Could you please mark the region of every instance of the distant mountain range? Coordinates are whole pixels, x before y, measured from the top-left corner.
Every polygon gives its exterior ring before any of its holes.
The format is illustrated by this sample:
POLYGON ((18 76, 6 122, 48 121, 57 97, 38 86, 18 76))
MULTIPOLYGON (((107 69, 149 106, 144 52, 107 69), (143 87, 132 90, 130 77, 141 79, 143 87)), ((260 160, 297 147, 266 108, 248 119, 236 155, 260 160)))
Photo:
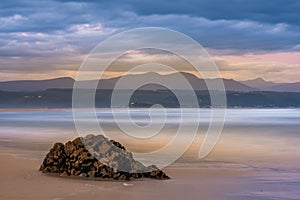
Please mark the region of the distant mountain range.
MULTIPOLYGON (((238 81, 231 79, 223 79, 224 84, 227 91, 237 91, 241 92, 262 91, 285 92, 300 92, 300 82, 292 83, 278 83, 267 81, 260 78, 246 81, 238 81)), ((75 81, 71 78, 67 77, 60 78, 44 80, 30 80, 12 81, 0 82, 0 90, 4 91, 19 92, 37 91, 41 91, 49 89, 71 89, 75 81)), ((106 89, 110 90, 114 88, 115 85, 120 78, 125 78, 130 81, 143 80, 150 80, 155 83, 161 80, 167 81, 173 83, 174 87, 180 89, 180 85, 178 82, 178 74, 173 74, 163 75, 156 73, 150 73, 131 75, 126 75, 123 77, 119 77, 107 79, 103 79, 99 81, 98 89, 106 89)), ((207 90, 206 84, 204 80, 199 78, 192 74, 186 73, 181 72, 181 75, 185 77, 190 83, 194 90, 207 90)), ((145 90, 154 90, 167 89, 161 85, 153 84, 148 84, 138 89, 145 90)), ((206 79, 206 81, 212 84, 216 83, 218 79, 206 79)))
POLYGON ((300 92, 300 82, 290 83, 277 83, 269 81, 265 81, 265 80, 261 78, 259 78, 255 79, 246 81, 241 81, 240 83, 247 85, 253 88, 256 88, 261 91, 267 91, 284 92, 300 92))
POLYGON ((24 80, 12 81, 0 82, 0 90, 5 91, 19 92, 22 91, 40 91, 52 88, 63 89, 72 88, 74 84, 74 79, 67 77, 62 77, 64 78, 59 78, 44 80, 24 80))

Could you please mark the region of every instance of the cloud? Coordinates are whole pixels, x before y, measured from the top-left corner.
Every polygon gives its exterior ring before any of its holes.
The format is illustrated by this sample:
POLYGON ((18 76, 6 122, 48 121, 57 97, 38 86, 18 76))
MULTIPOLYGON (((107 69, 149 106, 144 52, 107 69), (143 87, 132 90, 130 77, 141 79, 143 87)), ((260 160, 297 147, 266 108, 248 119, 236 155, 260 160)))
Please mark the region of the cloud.
POLYGON ((202 17, 213 20, 246 20, 255 21, 263 23, 271 23, 278 24, 276 23, 300 24, 299 13, 298 15, 300 2, 296 0, 276 0, 263 2, 259 0, 211 0, 206 0, 200 1, 196 0, 188 1, 177 1, 170 3, 157 0, 153 0, 151 1, 136 1, 131 4, 136 13, 141 15, 164 14, 176 14, 187 15, 197 17, 202 17))
POLYGON ((294 82, 299 81, 300 56, 300 52, 282 52, 276 53, 268 52, 270 53, 258 54, 232 55, 225 55, 212 57, 219 67, 221 71, 223 76, 227 78, 233 78, 238 80, 242 80, 253 79, 259 77, 277 82, 294 82))
POLYGON ((213 20, 246 20, 255 21, 263 23, 285 23, 298 25, 300 24, 299 13, 300 2, 297 0, 276 0, 263 2, 260 0, 192 0, 185 1, 181 0, 175 0, 171 2, 158 0, 119 0, 103 1, 91 0, 87 1, 83 0, 61 0, 58 2, 88 2, 95 5, 103 5, 111 10, 117 7, 120 10, 126 10, 135 13, 140 16, 159 15, 186 15, 194 17, 201 17, 213 20))
POLYGON ((182 32, 192 37, 208 48, 225 49, 238 49, 239 53, 242 48, 244 52, 258 50, 294 50, 296 46, 300 44, 300 32, 298 12, 300 7, 299 1, 290 0, 284 3, 280 0, 262 3, 256 0, 252 1, 246 0, 241 3, 238 1, 223 1, 219 0, 209 1, 175 1, 171 4, 167 2, 155 1, 65 1, 55 1, 47 0, 39 2, 33 1, 20 2, 12 0, 8 3, 3 3, 0 18, 1 23, 0 27, 2 33, 33 33, 31 32, 59 35, 67 34, 74 32, 74 41, 78 42, 78 38, 83 41, 95 42, 99 41, 96 34, 90 35, 91 31, 102 31, 107 31, 107 35, 132 28, 147 26, 157 26, 171 28, 182 32))
MULTIPOLYGON (((169 28, 182 32, 196 40, 211 52, 214 56, 225 55, 243 56, 250 53, 263 55, 272 52, 300 52, 300 20, 299 16, 300 2, 296 0, 278 0, 262 2, 258 0, 246 0, 242 1, 232 0, 206 0, 200 1, 196 0, 182 1, 176 0, 171 2, 154 0, 150 1, 126 0, 98 1, 94 0, 86 1, 81 0, 63 1, 48 0, 40 1, 22 1, 12 0, 1 2, 0 7, 0 69, 9 73, 13 72, 21 74, 25 71, 39 73, 44 73, 53 70, 58 74, 67 70, 73 71, 77 69, 83 57, 91 51, 99 42, 116 33, 133 28, 148 26, 157 26, 169 28)), ((222 58, 216 62, 225 63, 229 61, 222 58)), ((222 68, 227 72, 230 68, 222 68)))

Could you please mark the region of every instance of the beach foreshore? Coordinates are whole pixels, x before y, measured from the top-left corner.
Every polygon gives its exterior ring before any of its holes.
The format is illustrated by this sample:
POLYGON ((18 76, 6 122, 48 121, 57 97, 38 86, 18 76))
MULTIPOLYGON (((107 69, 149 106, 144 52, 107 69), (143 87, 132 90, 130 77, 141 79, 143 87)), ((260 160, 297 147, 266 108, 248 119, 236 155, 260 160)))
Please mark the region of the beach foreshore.
POLYGON ((0 148, 1 152, 0 157, 1 162, 0 169, 1 182, 0 185, 0 198, 8 200, 17 199, 49 199, 53 200, 66 199, 73 199, 71 200, 81 199, 145 199, 143 200, 164 199, 229 199, 233 192, 242 186, 237 181, 238 178, 244 176, 247 172, 233 169, 185 168, 179 168, 171 167, 164 170, 173 178, 170 180, 149 180, 147 179, 127 182, 125 181, 98 181, 86 179, 70 178, 66 178, 46 175, 38 171, 38 169, 46 152, 42 151, 32 151, 9 148, 0 148), (234 189, 232 192, 229 188, 234 189))

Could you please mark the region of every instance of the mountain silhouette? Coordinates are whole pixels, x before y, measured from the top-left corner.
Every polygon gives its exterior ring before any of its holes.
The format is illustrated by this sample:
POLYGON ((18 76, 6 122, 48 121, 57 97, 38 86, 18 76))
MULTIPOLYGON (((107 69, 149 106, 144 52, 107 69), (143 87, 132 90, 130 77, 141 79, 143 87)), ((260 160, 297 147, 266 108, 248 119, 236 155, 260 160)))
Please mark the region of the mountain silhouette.
MULTIPOLYGON (((106 79, 101 79, 98 84, 98 89, 114 89, 118 81, 125 80, 121 87, 124 89, 132 89, 132 85, 128 83, 133 83, 140 82, 144 84, 143 86, 139 87, 139 89, 144 90, 156 90, 167 89, 162 85, 156 83, 160 82, 166 83, 171 83, 172 89, 185 89, 182 86, 182 82, 179 81, 183 76, 188 82, 194 90, 207 90, 207 83, 210 85, 215 85, 220 79, 203 79, 199 78, 193 74, 188 73, 184 72, 162 75, 158 73, 152 72, 148 73, 140 74, 132 74, 106 79), (147 82, 147 84, 143 83, 147 82)), ((267 81, 261 78, 245 81, 238 81, 231 79, 222 79, 225 87, 227 91, 238 91, 242 92, 257 91, 267 91, 290 92, 300 92, 300 82, 292 83, 278 83, 267 81)), ((40 91, 50 89, 69 89, 73 88, 75 80, 71 78, 67 77, 62 77, 60 78, 51 79, 43 80, 24 80, 0 82, 0 90, 5 91, 12 91, 16 92, 25 91, 40 91)), ((89 84, 87 79, 86 84, 89 84)))

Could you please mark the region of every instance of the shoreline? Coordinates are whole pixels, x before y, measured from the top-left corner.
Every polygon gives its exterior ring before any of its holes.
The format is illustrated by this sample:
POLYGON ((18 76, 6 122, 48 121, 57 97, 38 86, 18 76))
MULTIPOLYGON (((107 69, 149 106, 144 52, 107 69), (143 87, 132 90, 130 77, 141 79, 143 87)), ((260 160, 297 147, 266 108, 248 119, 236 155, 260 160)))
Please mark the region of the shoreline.
POLYGON ((203 199, 211 199, 216 200, 231 194, 228 190, 227 186, 219 187, 223 185, 227 184, 240 185, 234 181, 237 177, 242 177, 247 173, 229 169, 182 169, 168 168, 164 169, 173 177, 169 180, 159 180, 145 179, 129 181, 118 181, 86 179, 67 177, 61 177, 53 175, 47 175, 37 171, 42 161, 41 159, 33 159, 31 160, 3 153, 8 150, 1 148, 0 161, 6 164, 0 165, 0 175, 2 178, 0 185, 0 195, 1 199, 52 199, 69 199, 78 200, 83 198, 92 199, 100 197, 104 199, 142 199, 149 200, 165 198, 176 199, 181 199, 185 197, 189 197, 189 199, 198 199, 200 195, 203 199))
MULTIPOLYGON (((36 112, 47 111, 51 112, 65 110, 73 110, 73 108, 69 108, 65 107, 67 108, 0 108, 0 112, 36 112)), ((247 109, 252 110, 250 109, 256 110, 260 109, 264 110, 281 109, 285 110, 292 109, 300 109, 300 107, 233 107, 219 108, 217 107, 213 109, 225 109, 238 110, 247 109)), ((135 108, 130 107, 129 109, 133 110, 144 109, 149 109, 149 107, 133 107, 135 108)), ((95 108, 95 110, 112 110, 112 108, 108 107, 105 107, 101 108, 95 108)), ((181 109, 196 109, 194 108, 163 108, 166 109, 174 109, 172 110, 181 109)), ((76 108, 76 110, 90 110, 94 108, 92 108, 76 108)), ((204 107, 200 107, 197 109, 204 109, 208 110, 212 108, 204 107)), ((122 110, 123 109, 128 109, 125 107, 122 107, 118 108, 113 108, 122 110)))
POLYGON ((93 199, 108 199, 115 200, 124 199, 139 200, 168 199, 179 200, 186 199, 197 200, 201 199, 210 200, 219 200, 224 199, 236 200, 259 199, 272 199, 281 195, 277 192, 281 192, 291 198, 297 196, 298 186, 287 185, 291 181, 296 180, 295 174, 291 173, 271 171, 257 171, 254 167, 253 169, 233 168, 225 168, 221 166, 217 168, 208 167, 202 168, 167 167, 163 169, 172 179, 166 180, 143 179, 128 181, 117 181, 70 177, 62 177, 54 175, 44 174, 38 171, 46 151, 24 151, 13 148, 4 148, 0 146, 0 161, 5 164, 0 165, 0 174, 1 178, 0 187, 0 199, 15 200, 23 199, 38 200, 42 199, 49 200, 70 200, 93 199), (294 177, 285 177, 287 175, 294 177), (35 159, 28 159, 30 157, 35 159))

